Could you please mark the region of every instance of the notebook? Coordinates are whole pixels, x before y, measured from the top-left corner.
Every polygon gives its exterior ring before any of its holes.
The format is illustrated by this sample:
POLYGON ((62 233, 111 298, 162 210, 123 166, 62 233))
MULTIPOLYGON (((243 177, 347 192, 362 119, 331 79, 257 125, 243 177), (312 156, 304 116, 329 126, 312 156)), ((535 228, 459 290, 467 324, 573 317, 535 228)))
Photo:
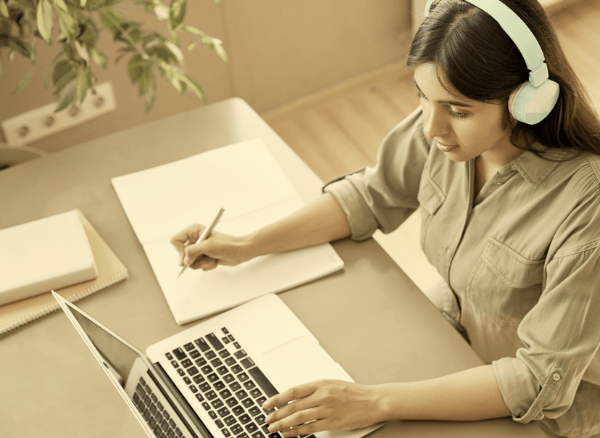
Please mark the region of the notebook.
MULTIPOLYGON (((59 295, 53 295, 149 437, 280 438, 280 434, 269 434, 264 419, 271 412, 261 409, 266 399, 293 386, 321 379, 353 380, 326 352, 311 333, 276 294, 267 294, 203 322, 148 347, 145 354, 59 295)), ((319 432, 309 438, 359 438, 378 428, 382 424, 351 431, 319 432)))
POLYGON ((221 206, 226 210, 214 230, 234 235, 243 235, 291 214, 305 204, 261 139, 256 139, 223 147, 181 160, 131 174, 113 178, 112 183, 134 231, 146 254, 174 317, 180 325, 233 307, 263 294, 281 292, 342 270, 345 265, 331 245, 327 244, 283 253, 261 256, 234 267, 219 267, 213 271, 188 270, 178 278, 180 269, 178 252, 170 243, 171 236, 193 223, 198 222, 208 225, 221 206))
POLYGON ((91 248, 77 210, 73 210, 0 230, 0 305, 17 301, 49 291, 92 279, 97 276, 97 270, 91 248))
MULTIPOLYGON (((69 301, 77 301, 94 293, 128 278, 128 270, 104 241, 80 210, 76 210, 81 221, 91 247, 98 271, 98 276, 94 279, 57 290, 69 301)), ((27 323, 33 321, 59 309, 59 306, 49 291, 44 294, 12 303, 0 306, 0 336, 5 335, 27 323)))

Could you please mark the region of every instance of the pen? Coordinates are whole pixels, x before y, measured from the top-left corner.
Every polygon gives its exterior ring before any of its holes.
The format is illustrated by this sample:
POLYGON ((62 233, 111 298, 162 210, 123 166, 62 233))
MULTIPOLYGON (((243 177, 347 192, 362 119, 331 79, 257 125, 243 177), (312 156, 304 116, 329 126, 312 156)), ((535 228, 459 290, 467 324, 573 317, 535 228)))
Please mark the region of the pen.
MULTIPOLYGON (((224 208, 220 208, 220 210, 212 221, 205 229, 201 234, 196 242, 196 244, 206 239, 210 234, 218 222, 220 218, 224 212, 224 208)), ((184 265, 177 278, 179 278, 182 274, 190 265, 194 263, 195 260, 188 264, 184 265)))

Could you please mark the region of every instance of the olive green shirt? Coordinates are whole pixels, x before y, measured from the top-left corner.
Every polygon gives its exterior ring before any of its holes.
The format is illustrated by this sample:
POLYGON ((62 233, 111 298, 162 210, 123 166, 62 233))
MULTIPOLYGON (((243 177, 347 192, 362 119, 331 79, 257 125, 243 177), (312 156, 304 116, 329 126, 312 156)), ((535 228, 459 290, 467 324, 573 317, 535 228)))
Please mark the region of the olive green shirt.
POLYGON ((435 267, 456 295, 461 310, 460 323, 467 333, 471 346, 485 363, 492 364, 504 399, 515 420, 522 423, 539 420, 543 429, 558 436, 588 437, 600 433, 600 218, 600 156, 587 153, 578 155, 562 150, 548 152, 546 156, 567 161, 548 161, 528 151, 496 173, 474 198, 474 161, 455 162, 447 158, 423 132, 423 113, 420 106, 388 134, 382 143, 376 165, 337 179, 324 187, 324 191, 332 193, 346 212, 355 241, 366 239, 379 229, 386 233, 393 231, 420 206, 422 215, 421 246, 430 263, 435 267))

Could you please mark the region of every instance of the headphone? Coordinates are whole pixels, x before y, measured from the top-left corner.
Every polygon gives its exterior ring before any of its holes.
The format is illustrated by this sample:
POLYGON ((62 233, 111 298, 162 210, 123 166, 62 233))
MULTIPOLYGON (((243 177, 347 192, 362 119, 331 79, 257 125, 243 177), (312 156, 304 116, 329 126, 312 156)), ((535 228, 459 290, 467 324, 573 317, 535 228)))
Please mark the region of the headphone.
MULTIPOLYGON (((516 120, 531 125, 537 124, 547 117, 556 104, 559 94, 559 84, 549 79, 548 68, 541 48, 536 38, 524 22, 507 6, 498 0, 464 0, 483 10, 494 18, 517 46, 523 57, 530 72, 529 81, 524 83, 511 93, 508 103, 509 111, 516 120)), ((425 17, 429 16, 430 9, 435 0, 428 0, 425 10, 425 17)))

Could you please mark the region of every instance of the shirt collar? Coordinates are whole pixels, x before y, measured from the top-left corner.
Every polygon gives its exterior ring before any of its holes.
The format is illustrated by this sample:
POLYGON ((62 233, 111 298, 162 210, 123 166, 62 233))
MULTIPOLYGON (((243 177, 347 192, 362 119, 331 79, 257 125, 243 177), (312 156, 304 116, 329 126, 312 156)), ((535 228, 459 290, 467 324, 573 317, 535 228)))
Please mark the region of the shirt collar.
POLYGON ((539 146, 535 149, 540 151, 540 156, 535 153, 527 150, 512 162, 505 166, 500 171, 501 174, 506 174, 513 170, 517 170, 526 181, 535 189, 557 166, 564 158, 569 151, 557 149, 549 149, 541 147, 537 142, 533 145, 539 146))

